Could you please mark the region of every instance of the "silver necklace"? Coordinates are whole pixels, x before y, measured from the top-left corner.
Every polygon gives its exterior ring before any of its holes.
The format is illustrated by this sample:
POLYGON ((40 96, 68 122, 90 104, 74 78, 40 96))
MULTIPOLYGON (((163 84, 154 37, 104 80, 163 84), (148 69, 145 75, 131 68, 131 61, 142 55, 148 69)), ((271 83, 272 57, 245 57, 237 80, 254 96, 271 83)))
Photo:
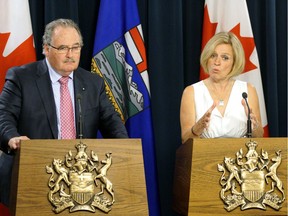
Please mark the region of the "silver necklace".
MULTIPOLYGON (((220 98, 219 101, 218 105, 220 106, 224 106, 225 104, 224 97, 225 98, 227 93, 226 90, 223 98, 222 96, 221 100, 220 98)), ((219 98, 219 96, 220 95, 216 94, 217 91, 214 85, 212 85, 214 90, 215 93, 213 93, 219 98)), ((230 81, 225 88, 229 87, 228 88, 229 90, 230 85, 230 81)))
POLYGON ((225 100, 221 99, 219 101, 219 106, 224 106, 224 101, 225 100))

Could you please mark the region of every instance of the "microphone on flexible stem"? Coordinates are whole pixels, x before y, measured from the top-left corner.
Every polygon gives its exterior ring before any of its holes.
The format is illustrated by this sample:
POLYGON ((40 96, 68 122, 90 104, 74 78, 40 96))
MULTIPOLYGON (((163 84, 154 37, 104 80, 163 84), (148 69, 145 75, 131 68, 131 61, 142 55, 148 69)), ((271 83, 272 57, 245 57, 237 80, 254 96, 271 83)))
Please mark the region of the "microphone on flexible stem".
POLYGON ((81 100, 81 94, 77 94, 77 95, 76 99, 77 97, 78 106, 79 120, 78 118, 79 129, 79 133, 80 143, 82 143, 83 133, 83 124, 82 115, 81 100))
POLYGON ((248 96, 246 92, 244 92, 243 91, 242 96, 244 99, 246 103, 248 109, 248 113, 247 126, 247 130, 246 137, 251 138, 252 136, 252 125, 250 115, 250 109, 247 99, 248 96))

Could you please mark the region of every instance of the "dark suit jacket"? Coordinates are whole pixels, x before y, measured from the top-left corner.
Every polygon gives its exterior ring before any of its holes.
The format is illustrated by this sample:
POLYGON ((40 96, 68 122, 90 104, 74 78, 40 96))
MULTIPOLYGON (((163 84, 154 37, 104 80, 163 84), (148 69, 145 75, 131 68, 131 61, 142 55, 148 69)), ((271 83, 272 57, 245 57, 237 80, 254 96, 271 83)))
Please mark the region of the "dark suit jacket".
MULTIPOLYGON (((49 72, 45 60, 41 60, 33 63, 9 69, 6 75, 6 82, 0 97, 0 127, 1 149, 7 152, 7 143, 12 137, 23 136, 27 136, 31 139, 57 139, 58 135, 56 109, 49 72)), ((76 120, 79 119, 79 109, 76 99, 76 95, 81 94, 83 129, 83 138, 96 138, 98 129, 104 138, 128 138, 126 129, 121 120, 119 115, 115 110, 105 93, 105 85, 103 79, 99 76, 79 67, 74 73, 75 110, 76 120)), ((77 124, 77 136, 79 133, 79 125, 77 124)))

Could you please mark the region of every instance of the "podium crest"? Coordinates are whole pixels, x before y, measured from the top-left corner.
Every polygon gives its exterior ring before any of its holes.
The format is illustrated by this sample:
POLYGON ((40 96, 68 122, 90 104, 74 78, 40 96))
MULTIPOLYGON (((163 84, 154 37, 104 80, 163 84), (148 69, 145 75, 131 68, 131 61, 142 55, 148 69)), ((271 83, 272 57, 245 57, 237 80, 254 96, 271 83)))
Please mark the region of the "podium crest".
POLYGON ((262 149, 261 153, 257 153, 256 149, 258 145, 257 142, 251 140, 245 144, 248 149, 246 155, 241 148, 236 154, 236 158, 228 157, 225 156, 222 164, 218 164, 218 171, 222 172, 222 175, 220 179, 220 184, 222 188, 220 192, 220 197, 225 204, 224 208, 228 211, 232 211, 240 205, 242 210, 253 208, 264 209, 265 211, 267 205, 276 210, 278 210, 282 207, 281 205, 285 200, 285 193, 282 182, 278 176, 277 170, 281 163, 282 158, 281 155, 281 150, 275 151, 275 156, 270 159, 269 158, 268 152, 262 149))
POLYGON ((108 213, 112 208, 112 206, 115 201, 114 196, 113 184, 107 177, 107 173, 112 164, 112 152, 106 153, 106 159, 101 161, 98 160, 97 154, 91 151, 89 156, 86 152, 87 145, 81 142, 75 145, 77 151, 74 157, 71 150, 66 155, 64 160, 54 158, 52 164, 46 167, 46 171, 50 176, 48 183, 49 190, 48 195, 48 199, 53 206, 52 210, 56 213, 60 213, 68 207, 70 212, 81 211, 85 211, 96 212, 96 208, 106 213, 108 213))

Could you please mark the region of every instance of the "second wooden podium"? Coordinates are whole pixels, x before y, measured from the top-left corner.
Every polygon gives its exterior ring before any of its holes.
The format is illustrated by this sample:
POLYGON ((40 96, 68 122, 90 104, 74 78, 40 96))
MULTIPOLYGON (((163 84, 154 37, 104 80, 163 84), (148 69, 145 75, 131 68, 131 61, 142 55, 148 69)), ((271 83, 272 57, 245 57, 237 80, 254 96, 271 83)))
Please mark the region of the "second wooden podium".
POLYGON ((177 151, 176 156, 176 160, 174 182, 174 209, 179 215, 204 216, 243 215, 247 216, 282 215, 287 215, 287 138, 263 138, 247 139, 243 138, 219 139, 200 139, 198 138, 181 145, 177 151))

